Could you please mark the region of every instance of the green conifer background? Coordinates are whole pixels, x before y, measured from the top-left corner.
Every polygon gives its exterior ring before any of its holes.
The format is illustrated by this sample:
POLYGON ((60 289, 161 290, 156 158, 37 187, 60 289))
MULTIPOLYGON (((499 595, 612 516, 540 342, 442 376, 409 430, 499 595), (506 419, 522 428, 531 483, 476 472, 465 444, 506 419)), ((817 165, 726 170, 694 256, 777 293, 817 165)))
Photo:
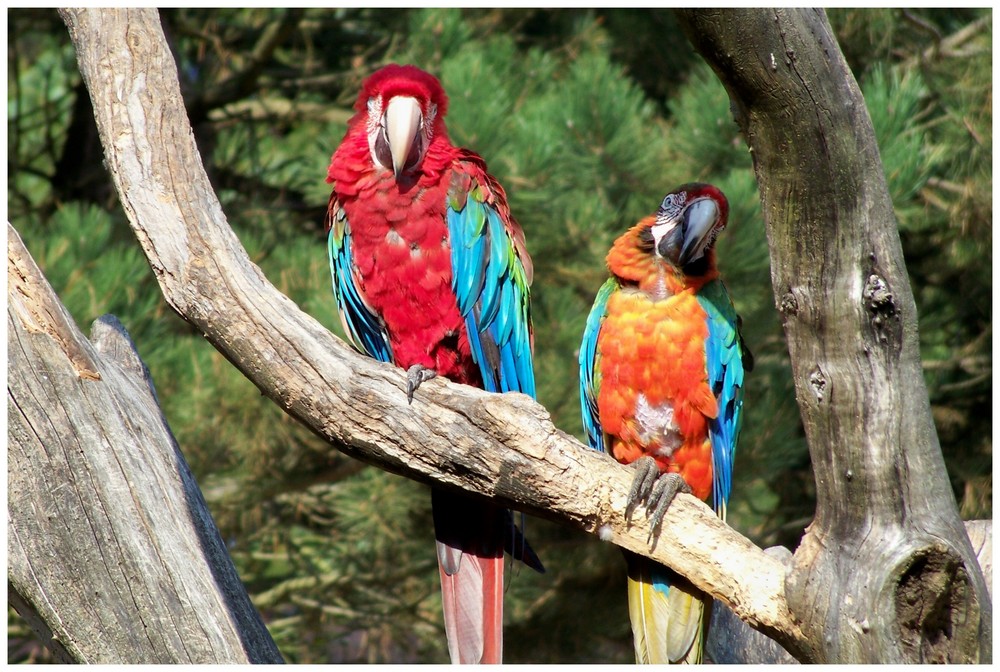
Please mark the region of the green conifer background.
MULTIPOLYGON (((304 310, 339 334, 321 228, 329 190, 324 181, 329 157, 341 138, 361 79, 384 61, 413 62, 440 76, 452 101, 447 120, 452 140, 480 152, 506 189, 536 266, 532 294, 536 336, 538 395, 559 427, 580 437, 576 352, 590 304, 605 275, 603 258, 615 237, 658 206, 663 194, 685 181, 702 180, 721 186, 731 202, 730 226, 718 243, 721 272, 734 298, 758 366, 747 379, 745 427, 737 455, 730 524, 760 544, 795 547, 814 510, 813 481, 770 280, 767 246, 750 156, 731 115, 726 92, 689 46, 668 10, 578 10, 181 9, 162 11, 204 159, 232 226, 265 275, 304 310), (206 103, 243 70, 262 34, 285 18, 293 27, 246 87, 215 108, 206 103)), ((167 307, 114 199, 94 145, 72 47, 54 10, 10 10, 8 60, 8 217, 71 312, 84 329, 103 312, 115 313, 129 329, 152 372, 165 413, 197 477, 244 581, 289 662, 446 662, 427 487, 338 456, 275 407, 167 307)), ((830 20, 865 94, 892 194, 919 314, 922 354, 934 415, 956 497, 966 518, 991 518, 992 11, 988 10, 829 10, 830 20)), ((631 662, 623 562, 616 548, 550 522, 528 519, 527 530, 549 573, 514 572, 507 591, 505 659, 510 662, 631 662)), ((48 659, 19 619, 9 615, 9 662, 48 659)))

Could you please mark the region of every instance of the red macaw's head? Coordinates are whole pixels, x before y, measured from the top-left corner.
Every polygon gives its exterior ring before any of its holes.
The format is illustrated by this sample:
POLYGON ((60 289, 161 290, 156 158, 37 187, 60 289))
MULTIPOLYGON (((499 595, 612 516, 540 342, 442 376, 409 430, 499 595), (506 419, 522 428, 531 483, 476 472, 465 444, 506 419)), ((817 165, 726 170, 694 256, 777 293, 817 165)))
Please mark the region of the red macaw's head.
POLYGON ((376 167, 391 168, 396 176, 418 169, 431 142, 436 137, 447 137, 443 119, 447 110, 448 99, 438 79, 432 75, 414 66, 392 64, 379 69, 365 80, 355 106, 358 114, 354 119, 363 120, 371 158, 376 167))
POLYGON ((665 196, 649 229, 655 254, 688 274, 699 274, 699 269, 711 264, 709 254, 717 236, 727 225, 728 203, 721 191, 712 185, 700 183, 692 183, 683 185, 665 196))

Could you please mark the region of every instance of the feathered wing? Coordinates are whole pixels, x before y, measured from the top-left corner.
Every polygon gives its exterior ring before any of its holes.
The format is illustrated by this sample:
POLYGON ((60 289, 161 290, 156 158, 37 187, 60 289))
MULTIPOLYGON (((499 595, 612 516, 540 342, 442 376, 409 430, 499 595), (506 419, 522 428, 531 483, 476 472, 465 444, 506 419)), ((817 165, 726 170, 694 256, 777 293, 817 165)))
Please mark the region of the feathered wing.
POLYGON ((383 362, 392 362, 392 350, 387 332, 382 320, 365 299, 352 257, 350 226, 343 208, 333 194, 327 207, 326 226, 328 233, 328 252, 333 281, 333 290, 342 324, 352 346, 359 351, 383 362))
MULTIPOLYGON (((452 286, 474 360, 478 366, 486 390, 494 392, 518 391, 535 396, 529 297, 531 266, 520 228, 509 213, 502 188, 486 173, 481 158, 463 151, 462 159, 453 166, 446 213, 451 250, 452 286)), ((439 565, 450 654, 453 662, 500 662, 502 651, 503 550, 540 572, 545 570, 514 524, 511 513, 489 502, 435 489, 432 494, 439 565)))
POLYGON ((587 320, 579 354, 579 377, 581 408, 584 428, 591 448, 605 452, 605 436, 601 425, 598 404, 601 380, 600 357, 597 346, 600 330, 607 313, 607 303, 612 294, 620 288, 619 282, 613 277, 607 280, 598 292, 587 320))
POLYGON ((734 306, 721 280, 714 280, 704 286, 698 294, 698 300, 706 314, 708 326, 708 337, 705 344, 708 381, 717 400, 719 410, 716 418, 709 420, 709 435, 712 447, 713 465, 713 508, 724 521, 732 483, 733 462, 742 422, 743 398, 744 359, 750 360, 738 331, 738 320, 734 306))
POLYGON ((447 219, 451 246, 452 284, 461 314, 464 319, 473 356, 481 372, 485 389, 494 392, 516 391, 535 396, 529 293, 532 269, 520 227, 510 215, 502 188, 484 169, 481 159, 467 152, 455 166, 448 196, 447 219))

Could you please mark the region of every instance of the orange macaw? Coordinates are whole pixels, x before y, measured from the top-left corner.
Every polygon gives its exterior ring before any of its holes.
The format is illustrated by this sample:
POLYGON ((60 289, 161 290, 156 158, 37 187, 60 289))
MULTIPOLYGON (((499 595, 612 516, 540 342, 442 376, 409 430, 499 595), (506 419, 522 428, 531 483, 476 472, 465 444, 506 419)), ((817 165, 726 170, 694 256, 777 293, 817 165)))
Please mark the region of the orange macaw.
MULTIPOLYGON (((730 493, 733 460, 742 420, 744 371, 752 368, 752 359, 740 336, 736 312, 716 269, 714 241, 727 224, 728 201, 716 187, 706 184, 685 184, 667 195, 655 215, 642 220, 616 240, 606 258, 611 276, 598 293, 587 322, 579 358, 583 423, 591 446, 637 468, 627 512, 645 502, 656 530, 674 494, 683 490, 709 502, 723 519, 730 493)), ((642 663, 701 662, 710 598, 673 571, 642 556, 627 552, 629 603, 636 660, 642 663)))

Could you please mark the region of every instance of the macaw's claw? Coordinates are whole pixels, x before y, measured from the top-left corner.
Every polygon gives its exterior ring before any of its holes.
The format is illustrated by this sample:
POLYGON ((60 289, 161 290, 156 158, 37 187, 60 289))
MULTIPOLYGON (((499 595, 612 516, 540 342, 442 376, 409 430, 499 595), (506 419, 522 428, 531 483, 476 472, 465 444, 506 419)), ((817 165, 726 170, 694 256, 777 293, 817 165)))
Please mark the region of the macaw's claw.
POLYGON ((414 392, 418 389, 421 384, 433 378, 437 375, 435 371, 427 368, 419 364, 413 364, 407 371, 407 395, 408 403, 412 404, 413 396, 414 392))
POLYGON ((678 473, 662 473, 653 457, 645 456, 633 462, 636 472, 630 491, 626 511, 626 520, 631 520, 632 512, 640 503, 645 504, 648 518, 653 522, 648 542, 652 540, 654 535, 658 533, 659 527, 670 504, 678 492, 691 493, 691 488, 678 473))
POLYGON ((690 495, 693 491, 680 475, 676 473, 666 473, 658 478, 647 501, 647 515, 651 520, 651 530, 647 543, 651 542, 654 536, 658 535, 660 525, 667 509, 678 492, 683 492, 690 495))
POLYGON ((660 473, 659 467, 653 458, 645 456, 632 463, 635 470, 635 474, 628 497, 626 512, 626 520, 631 521, 633 510, 641 503, 648 503, 648 498, 660 473))

